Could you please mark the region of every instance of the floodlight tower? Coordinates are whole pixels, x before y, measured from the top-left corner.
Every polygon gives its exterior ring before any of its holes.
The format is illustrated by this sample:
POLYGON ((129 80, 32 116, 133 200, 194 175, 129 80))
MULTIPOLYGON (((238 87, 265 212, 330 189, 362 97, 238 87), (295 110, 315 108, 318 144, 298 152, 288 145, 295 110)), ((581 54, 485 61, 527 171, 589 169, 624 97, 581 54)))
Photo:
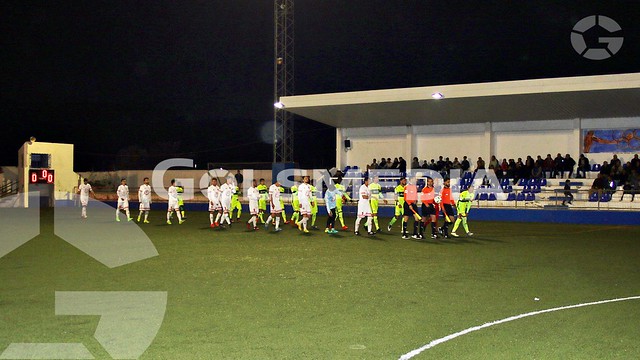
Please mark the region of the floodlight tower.
POLYGON ((273 163, 284 162, 293 162, 293 115, 284 110, 280 102, 280 97, 293 95, 294 89, 294 0, 274 0, 274 24, 275 28, 274 37, 275 54, 274 65, 274 107, 274 136, 273 159, 273 163))

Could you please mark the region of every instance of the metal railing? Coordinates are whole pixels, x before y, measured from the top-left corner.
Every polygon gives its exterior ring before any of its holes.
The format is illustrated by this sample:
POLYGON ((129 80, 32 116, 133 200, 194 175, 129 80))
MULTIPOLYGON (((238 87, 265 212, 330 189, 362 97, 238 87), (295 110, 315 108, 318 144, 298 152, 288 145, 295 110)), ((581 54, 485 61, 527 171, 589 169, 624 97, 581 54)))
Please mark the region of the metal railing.
POLYGON ((0 187, 0 198, 3 198, 9 196, 14 195, 18 193, 18 181, 13 180, 9 180, 4 182, 3 182, 1 186, 0 187))

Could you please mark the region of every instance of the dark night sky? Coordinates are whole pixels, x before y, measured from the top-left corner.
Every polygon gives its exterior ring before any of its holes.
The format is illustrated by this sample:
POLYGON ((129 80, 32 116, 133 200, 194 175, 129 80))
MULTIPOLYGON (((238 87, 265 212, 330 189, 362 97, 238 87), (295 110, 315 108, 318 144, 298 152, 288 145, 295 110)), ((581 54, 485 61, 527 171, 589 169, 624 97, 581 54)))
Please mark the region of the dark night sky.
MULTIPOLYGON (((208 162, 271 161, 273 148, 262 140, 263 127, 270 128, 273 115, 273 2, 269 0, 199 1, 20 1, 4 1, 0 7, 0 37, 1 41, 0 114, 3 123, 0 133, 0 165, 16 165, 18 148, 32 134, 42 141, 75 143, 77 171, 154 166, 157 161, 176 156, 193 157, 199 165, 208 162)), ((296 94, 318 93, 445 84, 620 73, 640 71, 640 1, 467 1, 295 0, 296 50, 296 94), (622 25, 623 49, 609 60, 593 61, 580 57, 569 44, 570 30, 579 19, 594 14, 608 15, 622 25)), ((335 130, 307 119, 296 119, 296 160, 304 167, 333 166, 335 130), (313 142, 318 145, 311 151, 301 151, 301 144, 313 142)))

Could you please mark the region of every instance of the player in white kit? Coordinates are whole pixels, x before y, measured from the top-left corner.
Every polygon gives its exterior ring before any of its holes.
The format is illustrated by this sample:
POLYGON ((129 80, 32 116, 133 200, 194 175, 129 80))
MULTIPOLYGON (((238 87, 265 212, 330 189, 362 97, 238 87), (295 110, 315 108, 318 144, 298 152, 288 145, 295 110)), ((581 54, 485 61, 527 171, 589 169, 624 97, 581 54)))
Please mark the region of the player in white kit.
POLYGON ((265 223, 265 229, 268 229, 269 223, 275 218, 275 231, 278 232, 283 230, 279 227, 282 210, 282 204, 280 200, 280 194, 281 196, 280 188, 280 184, 276 179, 276 182, 269 187, 268 196, 269 194, 270 210, 271 214, 265 223))
POLYGON ((149 179, 147 176, 143 179, 143 183, 140 187, 138 192, 139 206, 139 214, 137 218, 138 224, 142 218, 143 213, 144 215, 144 223, 149 223, 148 218, 152 201, 151 198, 152 190, 149 184, 149 179))
POLYGON ((171 225, 171 217, 173 212, 175 212, 181 225, 184 221, 182 218, 178 201, 178 193, 177 189, 175 185, 175 179, 171 179, 171 185, 168 190, 168 205, 167 220, 167 224, 171 225))
POLYGON ((367 226, 368 234, 371 235, 375 235, 372 231, 372 214, 370 202, 371 193, 368 187, 369 183, 369 179, 365 177, 364 180, 364 184, 360 187, 359 191, 358 208, 357 217, 355 223, 355 235, 360 235, 359 230, 359 226, 362 219, 366 217, 367 219, 365 226, 367 226))
POLYGON ((252 226, 254 230, 258 230, 257 223, 258 216, 259 212, 259 200, 260 196, 259 192, 256 187, 257 187, 257 180, 253 178, 252 185, 247 192, 247 196, 249 200, 249 209, 251 216, 250 220, 247 223, 247 228, 251 230, 252 226))
POLYGON ((209 208, 210 216, 209 214, 210 222, 210 227, 213 228, 219 226, 219 221, 222 214, 222 208, 220 204, 220 188, 218 185, 216 178, 211 178, 211 184, 207 190, 207 197, 209 201, 209 208), (214 221, 214 212, 218 212, 218 213, 214 221))
POLYGON ((298 198, 300 209, 300 213, 303 217, 296 224, 298 225, 298 229, 305 233, 309 233, 307 227, 307 223, 311 214, 311 206, 310 202, 311 196, 311 188, 309 184, 310 181, 309 176, 304 176, 303 181, 298 187, 298 198))
POLYGON ((86 219, 87 217, 87 208, 90 194, 94 194, 93 195, 95 199, 95 194, 92 189, 91 185, 88 183, 88 179, 85 178, 83 181, 83 184, 80 185, 77 192, 80 194, 80 200, 82 208, 81 214, 81 218, 86 219))
POLYGON ((231 225, 230 215, 229 215, 231 204, 232 197, 235 192, 235 185, 233 182, 233 177, 228 177, 226 183, 220 187, 221 194, 220 197, 220 201, 222 208, 223 213, 221 221, 223 225, 225 221, 230 225, 231 225))
POLYGON ((121 185, 117 188, 118 202, 116 212, 116 221, 118 222, 120 221, 119 216, 120 211, 123 210, 125 211, 127 217, 127 221, 131 221, 134 219, 130 217, 129 202, 129 189, 126 183, 127 183, 126 179, 122 178, 121 181, 121 185))

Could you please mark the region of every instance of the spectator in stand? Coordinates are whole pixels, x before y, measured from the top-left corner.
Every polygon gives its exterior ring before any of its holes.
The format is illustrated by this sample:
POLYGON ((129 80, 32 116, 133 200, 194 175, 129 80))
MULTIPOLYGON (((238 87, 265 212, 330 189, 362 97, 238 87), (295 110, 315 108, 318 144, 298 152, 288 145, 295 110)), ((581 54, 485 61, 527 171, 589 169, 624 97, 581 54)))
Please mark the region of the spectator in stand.
POLYGON ((424 160, 421 166, 422 169, 428 169, 429 167, 428 162, 427 164, 427 160, 424 160))
POLYGON ((554 163, 553 167, 554 171, 552 175, 552 178, 556 178, 559 174, 561 179, 562 178, 564 177, 564 159, 560 153, 558 153, 553 162, 554 163))
POLYGON ((391 165, 391 167, 389 168, 396 169, 397 169, 399 165, 399 161, 397 157, 396 157, 391 165))
POLYGON ((631 196, 631 201, 633 201, 635 196, 636 190, 633 185, 632 185, 630 180, 626 180, 628 181, 623 185, 623 193, 620 199, 622 202, 625 194, 630 194, 631 196))
POLYGON ((490 168, 492 165, 494 169, 498 168, 499 167, 499 163, 495 155, 492 155, 489 163, 490 168))
POLYGON ((623 168, 618 164, 620 163, 616 162, 616 165, 612 166, 611 170, 609 174, 610 176, 612 181, 617 185, 621 183, 623 179, 623 168))
POLYGON ((614 154, 612 160, 611 158, 610 164, 612 167, 617 165, 621 165, 621 163, 619 159, 616 154, 614 154))
POLYGON ((519 159, 516 162, 516 177, 519 179, 523 178, 527 178, 531 175, 529 170, 528 172, 521 158, 517 158, 519 159))
POLYGON ((378 164, 378 169, 383 169, 387 168, 387 166, 386 161, 384 157, 383 156, 380 160, 380 162, 378 164))
POLYGON ((514 160, 515 159, 509 159, 509 161, 507 171, 507 177, 513 179, 514 179, 514 183, 517 183, 516 175, 516 164, 514 160))
POLYGON ((479 170, 480 169, 486 169, 485 165, 485 161, 481 158, 483 157, 478 157, 478 159, 476 163, 476 167, 475 171, 479 170))
POLYGON ((367 166, 367 170, 372 169, 378 169, 378 164, 375 158, 374 158, 371 164, 367 166))
POLYGON ((453 164, 449 157, 446 157, 445 160, 445 171, 449 172, 449 171, 452 167, 453 164))
POLYGON ((462 166, 457 157, 454 157, 454 159, 451 165, 451 168, 454 169, 461 169, 462 166))
POLYGON ((466 172, 467 170, 468 172, 470 168, 470 164, 467 158, 467 156, 463 156, 463 160, 461 162, 461 169, 466 172))
MULTIPOLYGON (((398 166, 398 168, 401 174, 406 174, 407 166, 406 160, 403 159, 403 157, 399 157, 398 166)), ((404 176, 406 175, 402 175, 400 176, 404 176)))
POLYGON ((635 169, 632 169, 630 174, 628 180, 632 188, 632 202, 636 192, 637 194, 640 190, 640 179, 639 170, 635 169))
POLYGON ((534 163, 535 163, 532 157, 528 155, 525 161, 525 168, 527 173, 530 175, 534 167, 534 163))
POLYGON ((616 191, 616 186, 615 182, 612 178, 611 176, 606 176, 605 174, 604 179, 605 177, 605 182, 604 191, 611 194, 616 191))
POLYGON ((574 198, 571 189, 571 184, 569 179, 568 178, 565 182, 564 189, 564 199, 562 203, 563 206, 565 206, 565 203, 572 204, 573 198, 574 198))
POLYGON ((542 156, 538 155, 536 160, 535 161, 535 165, 539 166, 542 170, 544 166, 544 160, 540 157, 542 156))
POLYGON ((392 169, 394 168, 393 166, 393 162, 392 164, 391 158, 387 158, 386 163, 386 168, 388 169, 392 169))
POLYGON ((437 164, 436 170, 439 171, 440 171, 444 170, 446 166, 446 162, 444 161, 443 156, 439 156, 439 159, 436 164, 437 164))
POLYGON ((577 170, 576 171, 576 177, 581 178, 586 178, 586 173, 590 170, 590 166, 588 158, 583 154, 582 153, 579 157, 577 170), (582 175, 579 174, 582 173, 582 175))
POLYGON ((571 178, 573 174, 574 168, 576 164, 575 160, 569 155, 571 154, 566 154, 563 162, 564 170, 564 171, 568 172, 567 178, 571 178))
POLYGON ((531 171, 531 178, 535 179, 539 179, 543 177, 543 172, 541 167, 536 163, 535 162, 534 166, 531 171))
POLYGON ((237 170, 237 172, 234 176, 236 181, 236 184, 242 184, 244 179, 242 174, 240 170, 237 170))
POLYGON ((630 167, 625 166, 624 168, 623 166, 620 176, 619 185, 624 185, 628 180, 629 179, 631 170, 630 167))
POLYGON ((431 161, 428 166, 428 169, 435 170, 433 171, 437 170, 437 164, 434 159, 431 159, 431 161))
POLYGON ((506 158, 503 158, 503 160, 501 164, 501 169, 505 175, 508 169, 508 163, 506 158))
POLYGON ((591 198, 592 194, 597 192, 598 196, 598 199, 600 199, 605 188, 606 184, 606 175, 599 173, 597 177, 593 182, 591 187, 588 192, 589 198, 591 198))
POLYGON ((414 169, 420 168, 420 166, 419 161, 417 157, 414 157, 411 164, 411 168, 414 169))
POLYGON ((543 170, 545 178, 547 178, 552 177, 553 173, 554 166, 554 162, 553 159, 550 154, 547 154, 546 158, 544 160, 543 170))
POLYGON ((610 165, 607 161, 604 161, 602 164, 600 171, 600 174, 607 175, 609 175, 611 172, 612 167, 610 165))
POLYGON ((631 161, 631 165, 632 169, 639 170, 640 170, 640 159, 638 155, 639 154, 635 154, 632 160, 631 161))
POLYGON ((492 168, 491 164, 489 167, 489 169, 493 169, 497 178, 500 179, 505 178, 505 174, 502 169, 501 166, 499 166, 496 168, 492 168))

